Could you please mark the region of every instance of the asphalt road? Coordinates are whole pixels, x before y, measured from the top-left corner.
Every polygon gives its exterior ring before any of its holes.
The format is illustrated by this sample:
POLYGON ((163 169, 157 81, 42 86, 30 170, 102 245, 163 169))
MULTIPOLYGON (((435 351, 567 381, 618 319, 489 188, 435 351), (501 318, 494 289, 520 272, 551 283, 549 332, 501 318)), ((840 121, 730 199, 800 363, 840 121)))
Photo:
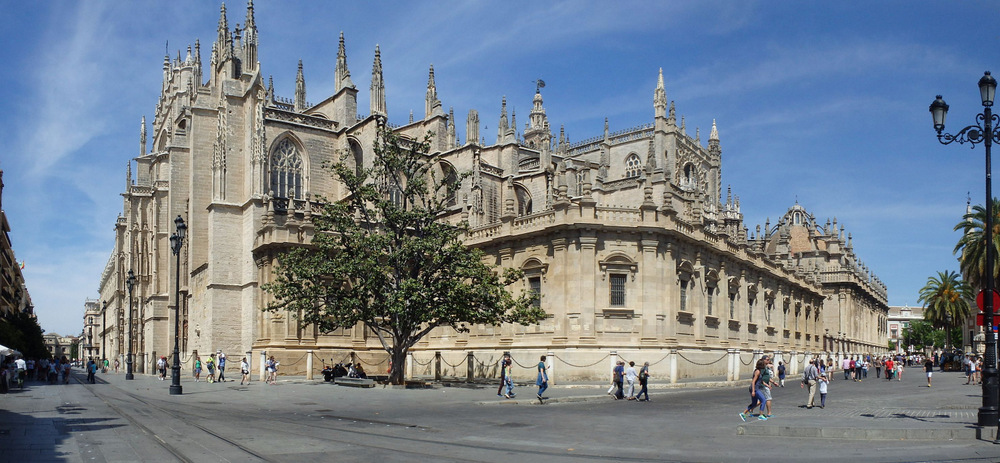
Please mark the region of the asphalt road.
POLYGON ((494 386, 439 386, 429 389, 356 389, 301 379, 284 380, 275 386, 259 384, 184 382, 184 396, 169 396, 168 382, 137 375, 135 381, 125 381, 122 375, 99 375, 99 384, 46 385, 31 383, 24 389, 0 397, 0 461, 52 461, 81 462, 134 461, 274 461, 401 462, 424 461, 681 461, 768 462, 797 461, 910 462, 929 461, 1000 462, 1000 445, 992 444, 993 430, 988 428, 988 440, 977 440, 974 425, 982 389, 961 384, 965 378, 955 373, 936 373, 934 387, 929 389, 915 367, 903 381, 833 381, 825 409, 804 409, 805 392, 795 382, 774 390, 774 419, 743 423, 738 416, 748 401, 745 383, 715 387, 658 388, 654 382, 652 402, 613 401, 602 385, 559 386, 549 389, 547 404, 537 404, 534 387, 518 387, 519 399, 496 398, 494 386), (796 437, 814 432, 828 437, 796 437))

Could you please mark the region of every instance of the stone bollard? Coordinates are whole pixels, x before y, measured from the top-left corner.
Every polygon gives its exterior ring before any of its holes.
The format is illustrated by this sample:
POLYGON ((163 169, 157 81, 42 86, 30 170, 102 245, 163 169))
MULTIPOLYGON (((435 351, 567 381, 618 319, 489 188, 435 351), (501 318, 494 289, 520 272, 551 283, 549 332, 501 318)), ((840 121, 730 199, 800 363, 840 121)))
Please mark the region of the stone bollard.
MULTIPOLYGON (((248 351, 246 352, 245 353, 245 358, 247 359, 248 367, 248 371, 252 371, 252 361, 253 357, 252 355, 252 351, 248 351)), ((241 382, 242 380, 242 371, 241 373, 241 382)))
POLYGON ((728 381, 739 381, 739 367, 740 361, 739 354, 739 350, 735 348, 728 348, 727 351, 729 359, 727 378, 728 381))
POLYGON ((306 380, 313 380, 314 376, 313 367, 313 350, 307 350, 306 373, 306 380))
POLYGON ((556 382, 554 367, 554 359, 555 357, 553 352, 550 351, 546 353, 547 358, 548 378, 550 386, 555 386, 556 382))
POLYGON ((413 370, 414 366, 413 353, 409 351, 407 352, 405 368, 404 380, 411 380, 413 377, 413 370))
POLYGON ((266 380, 266 375, 265 366, 267 359, 267 351, 261 351, 260 373, 259 380, 262 382, 266 380))
POLYGON ((467 382, 472 382, 475 376, 474 365, 475 360, 474 353, 470 350, 467 354, 467 382))
POLYGON ((678 374, 678 349, 670 349, 669 354, 669 381, 671 384, 675 384, 679 381, 678 374))
POLYGON ((789 370, 788 375, 796 375, 800 373, 799 371, 798 354, 796 351, 790 351, 789 356, 789 360, 787 364, 789 370))
POLYGON ((441 370, 441 366, 442 360, 440 351, 435 351, 435 356, 434 377, 435 381, 441 381, 442 374, 441 370))

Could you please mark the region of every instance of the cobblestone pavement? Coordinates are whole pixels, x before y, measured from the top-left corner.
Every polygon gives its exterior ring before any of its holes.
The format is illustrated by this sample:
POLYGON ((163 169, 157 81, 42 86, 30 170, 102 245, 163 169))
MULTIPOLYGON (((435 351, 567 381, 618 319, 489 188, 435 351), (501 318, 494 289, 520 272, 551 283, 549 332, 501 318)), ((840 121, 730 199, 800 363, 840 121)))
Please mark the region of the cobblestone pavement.
POLYGON ((143 375, 126 382, 123 374, 99 375, 98 384, 49 385, 29 382, 25 390, 0 396, 0 461, 22 462, 199 461, 515 461, 544 459, 548 461, 801 461, 806 454, 813 461, 841 460, 891 462, 943 461, 984 462, 1000 461, 1000 446, 992 443, 994 428, 975 428, 982 388, 963 385, 964 377, 955 373, 935 373, 933 388, 928 388, 922 375, 911 374, 902 381, 867 380, 860 382, 836 380, 831 383, 826 408, 804 408, 806 393, 795 381, 774 390, 773 419, 743 421, 737 416, 749 400, 746 383, 689 382, 679 385, 651 385, 652 402, 614 401, 603 384, 559 384, 549 390, 544 405, 535 398, 535 387, 517 386, 519 397, 509 400, 495 396, 496 384, 439 383, 428 389, 351 388, 298 378, 283 378, 278 385, 192 382, 185 378, 183 396, 168 395, 169 382, 143 375))

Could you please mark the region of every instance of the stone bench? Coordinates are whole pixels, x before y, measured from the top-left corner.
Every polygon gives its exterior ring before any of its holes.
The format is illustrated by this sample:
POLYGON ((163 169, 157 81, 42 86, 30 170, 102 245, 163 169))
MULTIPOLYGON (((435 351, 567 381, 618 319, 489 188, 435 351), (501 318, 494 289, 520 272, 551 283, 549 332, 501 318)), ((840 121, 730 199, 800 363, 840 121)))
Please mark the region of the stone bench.
POLYGON ((356 387, 371 388, 375 387, 375 381, 372 379, 366 378, 334 377, 334 383, 338 385, 346 386, 351 387, 356 387))

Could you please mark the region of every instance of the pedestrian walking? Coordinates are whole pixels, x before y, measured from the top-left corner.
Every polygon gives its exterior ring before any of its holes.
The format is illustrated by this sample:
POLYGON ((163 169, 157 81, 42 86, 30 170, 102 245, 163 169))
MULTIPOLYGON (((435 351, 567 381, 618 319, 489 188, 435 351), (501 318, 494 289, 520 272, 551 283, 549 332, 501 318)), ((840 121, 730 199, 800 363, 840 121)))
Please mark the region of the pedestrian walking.
MULTIPOLYGON (((764 362, 764 368, 761 373, 759 390, 764 407, 766 410, 766 418, 772 418, 772 403, 771 386, 775 384, 773 366, 769 357, 764 355, 762 359, 764 362)), ((764 414, 764 410, 760 413, 764 414)))
POLYGON ((244 380, 248 386, 250 383, 250 366, 246 357, 244 356, 241 361, 241 374, 242 376, 240 385, 244 385, 244 380))
POLYGON ((505 390, 504 397, 509 399, 514 397, 515 399, 516 395, 514 392, 514 384, 512 376, 512 359, 508 356, 505 361, 505 390))
POLYGON ((613 371, 613 380, 615 388, 614 396, 615 400, 620 400, 624 398, 623 391, 624 363, 623 361, 618 361, 613 371))
POLYGON ((200 377, 202 370, 202 363, 199 356, 195 355, 194 368, 194 375, 197 383, 200 381, 200 377))
POLYGON ((765 360, 761 359, 756 363, 749 390, 751 401, 744 411, 738 414, 742 421, 747 421, 748 417, 752 417, 754 408, 759 408, 758 420, 767 420, 764 410, 764 404, 763 397, 760 390, 762 371, 766 366, 765 360))
POLYGON ((166 364, 167 364, 165 356, 161 356, 157 361, 157 370, 159 374, 159 378, 161 381, 165 380, 166 374, 166 364))
POLYGON ((220 349, 218 352, 218 369, 219 373, 218 380, 221 382, 226 382, 224 374, 226 363, 226 357, 224 353, 223 354, 220 349))
MULTIPOLYGON (((107 373, 107 372, 109 368, 109 361, 108 359, 104 359, 103 364, 103 373, 107 373)), ((116 362, 116 374, 118 370, 117 365, 117 359, 116 362)))
POLYGON ((276 380, 279 362, 275 360, 273 355, 267 360, 267 370, 268 384, 276 385, 276 380))
POLYGON ((640 386, 640 390, 636 397, 638 401, 650 401, 648 393, 648 380, 650 376, 649 373, 649 361, 643 363, 644 364, 640 370, 638 376, 640 386))
POLYGON ((881 376, 881 374, 883 366, 882 360, 876 357, 873 362, 873 366, 875 367, 876 373, 876 377, 878 380, 881 376))
POLYGON ((211 353, 205 364, 207 368, 208 372, 208 383, 215 383, 215 354, 211 353))
POLYGON ((851 361, 850 357, 845 357, 841 362, 841 367, 844 373, 844 380, 850 379, 851 369, 850 365, 851 361))
POLYGON ((927 379, 927 387, 931 388, 932 384, 932 377, 934 365, 931 358, 927 358, 924 363, 925 370, 927 379))
POLYGON ((813 358, 803 372, 803 377, 801 387, 808 387, 808 397, 806 407, 808 409, 813 409, 817 383, 819 375, 815 360, 813 358))
POLYGON ((97 382, 95 376, 97 368, 96 362, 91 358, 86 365, 87 376, 86 381, 94 385, 97 382))
MULTIPOLYGON (((119 372, 120 364, 119 358, 114 361, 114 369, 116 374, 119 372)), ((105 370, 107 369, 108 361, 107 359, 104 360, 105 370)))
POLYGON ((508 374, 507 363, 510 358, 509 353, 504 353, 503 357, 500 359, 499 366, 500 367, 499 374, 500 383, 497 392, 497 396, 504 396, 504 390, 507 386, 507 378, 508 374))
POLYGON ((637 371, 634 367, 635 365, 634 361, 629 361, 629 367, 625 371, 625 381, 627 393, 627 400, 635 400, 635 383, 637 379, 638 375, 637 371))
POLYGON ((901 381, 904 368, 904 363, 906 362, 901 360, 896 362, 895 363, 896 373, 895 373, 897 381, 901 381))
POLYGON ((819 382, 818 387, 821 401, 820 408, 825 408, 825 402, 827 397, 828 389, 829 379, 825 374, 819 378, 819 382))
POLYGON ((784 384, 786 376, 786 368, 782 360, 781 362, 779 362, 778 370, 778 374, 779 382, 780 387, 784 387, 785 384, 784 384))
POLYGON ((536 384, 539 388, 538 391, 537 396, 540 402, 544 399, 543 393, 548 387, 548 379, 547 370, 548 368, 545 362, 547 356, 543 355, 540 357, 540 361, 537 365, 538 375, 536 380, 536 384))

